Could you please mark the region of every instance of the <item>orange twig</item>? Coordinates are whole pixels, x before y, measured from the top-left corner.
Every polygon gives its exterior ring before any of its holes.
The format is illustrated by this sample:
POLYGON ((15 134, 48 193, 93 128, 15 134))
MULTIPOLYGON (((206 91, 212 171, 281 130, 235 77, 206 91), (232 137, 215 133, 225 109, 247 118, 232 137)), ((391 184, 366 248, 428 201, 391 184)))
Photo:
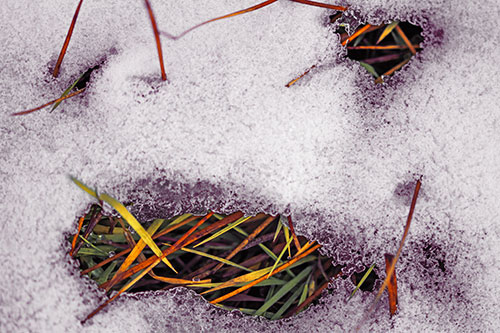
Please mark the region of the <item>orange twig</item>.
POLYGON ((84 220, 84 216, 82 216, 79 220, 78 230, 77 231, 72 241, 72 247, 70 252, 69 253, 70 256, 72 256, 75 249, 76 243, 82 227, 84 220))
POLYGON ((417 54, 416 53, 416 50, 406 35, 400 27, 398 24, 395 28, 395 29, 401 37, 407 46, 410 50, 413 55, 417 54))
POLYGON ((69 44, 79 13, 83 0, 80 0, 75 12, 68 32, 62 48, 61 50, 57 61, 53 72, 53 76, 56 77, 58 76, 60 68, 61 65, 69 44))
POLYGON ((16 116, 28 114, 37 111, 50 105, 64 100, 75 96, 85 91, 86 87, 76 91, 63 97, 58 98, 40 106, 29 110, 15 113, 12 113, 11 116, 16 116))
POLYGON ((283 264, 277 268, 269 274, 265 274, 260 278, 253 281, 233 291, 214 300, 210 301, 211 304, 215 304, 219 303, 240 293, 265 280, 269 277, 274 275, 286 269, 294 263, 311 253, 320 247, 321 245, 318 244, 296 256, 289 261, 283 264))
MULTIPOLYGON (((397 283, 396 272, 394 271, 392 276, 389 282, 387 287, 388 289, 389 303, 389 307, 391 316, 394 315, 397 309, 397 283)), ((385 254, 386 273, 386 275, 389 270, 393 260, 394 260, 394 256, 390 254, 385 254)))
POLYGON ((149 14, 152 26, 155 37, 157 48, 159 59, 161 71, 161 76, 163 81, 166 81, 167 77, 166 76, 164 65, 163 55, 159 33, 156 22, 153 12, 152 8, 148 0, 144 0, 148 13, 149 14))
POLYGON ((347 10, 348 7, 332 5, 328 4, 321 3, 313 1, 305 0, 293 0, 291 1, 296 2, 308 5, 325 8, 331 9, 339 11, 343 11, 347 10))
POLYGON ((160 32, 167 37, 175 40, 181 38, 190 32, 206 24, 223 19, 235 16, 246 13, 251 12, 271 4, 277 1, 278 0, 268 0, 254 6, 238 11, 225 15, 208 20, 194 26, 186 30, 179 35, 178 36, 174 36, 169 34, 165 32, 160 32))

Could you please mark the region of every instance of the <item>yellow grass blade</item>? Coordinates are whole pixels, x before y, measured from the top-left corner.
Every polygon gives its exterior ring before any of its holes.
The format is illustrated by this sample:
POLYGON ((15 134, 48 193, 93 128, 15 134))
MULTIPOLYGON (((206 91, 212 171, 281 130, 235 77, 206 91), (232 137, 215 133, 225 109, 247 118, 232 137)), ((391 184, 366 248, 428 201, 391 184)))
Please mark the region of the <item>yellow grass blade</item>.
MULTIPOLYGON (((287 243, 288 244, 290 240, 290 234, 289 230, 285 225, 283 229, 284 230, 285 238, 285 239, 287 243)), ((290 246, 286 247, 288 248, 288 257, 292 258, 290 257, 292 256, 291 254, 291 248, 290 246)))
MULTIPOLYGON (((139 235, 144 241, 158 257, 162 257, 162 252, 156 244, 151 237, 142 226, 128 210, 119 202, 117 200, 106 194, 102 194, 97 197, 97 193, 89 188, 81 182, 75 178, 71 177, 72 181, 77 185, 86 192, 92 196, 99 199, 104 201, 111 205, 128 223, 139 235)), ((169 261, 165 257, 161 260, 176 273, 177 272, 169 261)))
POLYGON ((399 24, 399 21, 395 21, 386 26, 376 43, 377 45, 391 33, 394 28, 399 24))
POLYGON ((225 228, 217 232, 213 235, 200 242, 193 247, 194 248, 195 248, 203 244, 216 238, 230 230, 234 228, 251 218, 251 216, 247 217, 241 218, 225 227, 225 228))
POLYGON ((203 292, 203 293, 200 294, 202 295, 226 288, 231 287, 240 283, 244 283, 253 281, 259 278, 260 278, 269 272, 272 268, 273 267, 268 267, 256 271, 239 276, 232 279, 223 283, 216 287, 203 292))
POLYGON ((280 261, 282 257, 289 247, 292 240, 292 238, 289 238, 289 239, 274 264, 270 272, 269 273, 267 278, 269 278, 272 274, 273 271, 276 267, 280 261))

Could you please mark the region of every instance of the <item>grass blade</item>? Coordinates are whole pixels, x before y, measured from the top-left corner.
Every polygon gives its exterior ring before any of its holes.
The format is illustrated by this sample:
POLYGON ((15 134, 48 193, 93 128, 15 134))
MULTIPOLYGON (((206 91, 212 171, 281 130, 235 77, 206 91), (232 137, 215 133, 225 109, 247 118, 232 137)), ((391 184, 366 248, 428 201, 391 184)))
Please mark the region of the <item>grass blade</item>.
POLYGON ((161 72, 161 77, 163 81, 166 81, 167 77, 166 76, 164 65, 163 54, 162 50, 160 37, 156 22, 152 8, 148 0, 144 0, 151 22, 155 38, 159 60, 161 72))
POLYGON ((280 318, 285 312, 287 310, 288 310, 293 303, 299 296, 301 293, 301 288, 296 288, 296 290, 294 292, 280 308, 270 319, 272 320, 276 320, 280 318))
POLYGON ((292 239, 290 238, 283 249, 278 257, 275 262, 270 272, 269 273, 268 278, 270 277, 273 271, 276 267, 280 261, 282 257, 286 251, 289 247, 292 239))
MULTIPOLYGON (((397 283, 396 272, 394 271, 392 276, 388 284, 387 289, 388 289, 389 307, 391 316, 392 316, 396 313, 398 300, 397 299, 397 283)), ((385 254, 386 273, 386 275, 389 270, 393 260, 394 260, 394 256, 390 254, 385 254)))
MULTIPOLYGON (((61 98, 65 97, 78 83, 85 75, 85 73, 84 73, 66 89, 60 97, 61 98)), ((62 100, 60 101, 55 103, 52 108, 50 112, 54 111, 57 107, 61 104, 62 100)))
POLYGON ((359 289, 368 277, 374 268, 376 264, 374 263, 373 263, 366 272, 361 279, 354 290, 353 291, 348 299, 348 301, 350 300, 359 289))
POLYGON ((415 48, 406 35, 400 27, 399 25, 395 27, 395 29, 403 40, 406 45, 410 50, 413 55, 417 54, 416 53, 416 49, 415 48))
POLYGON ((178 36, 174 36, 164 32, 160 32, 167 37, 175 40, 176 39, 182 38, 184 36, 188 33, 200 27, 209 23, 223 19, 232 17, 243 14, 248 13, 266 6, 271 4, 277 1, 278 0, 268 0, 254 6, 238 11, 225 15, 208 20, 194 26, 186 30, 179 35, 178 36))
POLYGON ((395 21, 386 26, 376 43, 377 45, 391 33, 394 28, 399 24, 399 21, 395 21))
POLYGON ((213 235, 200 242, 193 247, 194 248, 195 248, 203 244, 216 238, 234 228, 251 218, 251 216, 247 216, 249 217, 241 218, 227 226, 223 229, 217 232, 213 235))
POLYGON ((54 69, 53 74, 54 77, 57 77, 59 73, 61 64, 65 55, 76 24, 77 19, 83 2, 83 0, 80 0, 73 17, 66 37, 64 42, 54 69))
POLYGON ((64 100, 75 96, 79 94, 84 92, 86 88, 82 88, 82 89, 76 91, 70 94, 63 97, 61 97, 46 103, 38 107, 24 111, 13 113, 12 112, 11 116, 15 116, 24 115, 37 111, 50 105, 64 100))
POLYGON ((312 271, 312 267, 310 266, 300 272, 296 277, 292 279, 284 285, 267 301, 258 309, 255 311, 254 315, 261 315, 268 309, 278 301, 286 294, 290 291, 297 286, 297 284, 301 281, 312 271))

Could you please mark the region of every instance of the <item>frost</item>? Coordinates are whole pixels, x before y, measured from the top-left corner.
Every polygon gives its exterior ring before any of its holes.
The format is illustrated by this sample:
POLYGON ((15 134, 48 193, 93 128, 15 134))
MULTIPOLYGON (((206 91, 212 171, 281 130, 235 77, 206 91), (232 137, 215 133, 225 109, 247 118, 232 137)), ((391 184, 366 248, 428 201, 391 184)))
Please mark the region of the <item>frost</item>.
MULTIPOLYGON (((500 37, 495 33, 500 11, 497 1, 488 0, 480 5, 454 0, 428 1, 358 1, 352 4, 352 21, 376 24, 397 19, 424 27, 424 49, 385 86, 374 86, 363 68, 346 60, 336 34, 324 23, 330 11, 281 0, 256 12, 204 26, 178 41, 163 40, 168 83, 162 83, 151 26, 142 1, 85 1, 58 80, 50 76, 77 2, 56 1, 37 2, 5 0, 0 7, 1 50, 0 89, 0 199, 3 217, 0 226, 0 256, 4 259, 0 285, 0 326, 3 331, 82 331, 79 321, 102 302, 102 293, 81 277, 66 253, 64 236, 75 229, 75 216, 84 211, 89 199, 66 178, 69 173, 123 201, 138 202, 134 212, 139 216, 172 215, 181 211, 203 211, 209 208, 225 213, 240 209, 249 214, 259 211, 292 213, 297 233, 320 240, 323 250, 338 261, 384 267, 383 254, 396 250, 408 209, 406 188, 419 173, 425 178, 407 244, 397 265, 400 311, 391 321, 385 303, 369 326, 371 330, 454 331, 492 331, 499 326, 499 237, 500 159, 498 153, 499 133, 500 37), (10 113, 33 107, 58 96, 80 75, 98 63, 105 54, 106 62, 92 76, 86 96, 63 102, 53 113, 42 111, 23 117, 9 117, 10 113), (287 89, 284 84, 318 62, 319 66, 297 84, 287 89)), ((346 280, 315 306, 293 318, 273 323, 215 309, 193 294, 179 289, 140 298, 122 298, 84 327, 89 331, 135 331, 144 326, 149 331, 250 331, 277 330, 350 331, 357 323, 363 310, 373 298, 360 292, 347 304, 351 283, 346 280)), ((176 34, 207 19, 254 5, 256 1, 210 1, 200 3, 151 1, 160 29, 176 34)))

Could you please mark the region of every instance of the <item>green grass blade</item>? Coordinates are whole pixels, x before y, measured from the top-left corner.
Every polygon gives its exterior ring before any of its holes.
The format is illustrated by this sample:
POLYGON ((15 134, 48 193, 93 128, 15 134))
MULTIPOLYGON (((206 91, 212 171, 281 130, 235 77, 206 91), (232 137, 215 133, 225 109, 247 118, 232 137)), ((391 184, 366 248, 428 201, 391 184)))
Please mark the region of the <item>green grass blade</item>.
POLYGON ((301 293, 301 287, 297 288, 296 289, 294 292, 288 299, 281 307, 270 319, 272 320, 276 320, 280 318, 285 312, 287 310, 288 310, 293 303, 299 296, 301 293))
POLYGON ((108 253, 100 249, 86 239, 80 235, 79 234, 79 238, 92 248, 104 255, 107 256, 108 254, 108 253))
MULTIPOLYGON (((65 97, 76 85, 85 75, 85 73, 84 73, 66 89, 60 97, 65 97)), ((60 102, 55 103, 50 112, 54 111, 62 102, 63 101, 58 101, 60 102)))
POLYGON ((312 267, 309 266, 298 274, 295 278, 292 279, 284 285, 266 302, 258 309, 255 311, 254 315, 261 315, 278 301, 286 294, 297 286, 297 284, 307 276, 312 271, 312 267))
POLYGON ((308 295, 309 285, 311 278, 311 276, 309 276, 305 284, 304 285, 303 290, 302 290, 298 304, 299 305, 305 301, 308 295))
POLYGON ((369 275, 374 268, 375 267, 375 263, 370 266, 370 267, 361 279, 356 287, 353 291, 348 300, 350 300, 362 285, 369 275))
POLYGON ((380 77, 379 76, 379 75, 376 71, 374 67, 369 64, 365 63, 366 62, 359 61, 360 65, 363 67, 376 78, 380 77))
POLYGON ((108 281, 110 275, 114 270, 116 267, 117 263, 116 261, 112 261, 106 269, 96 281, 98 284, 102 284, 108 281))
POLYGON ((234 228, 251 218, 251 216, 247 216, 249 217, 245 217, 241 218, 234 222, 226 226, 226 227, 219 231, 202 241, 195 245, 193 248, 195 248, 203 244, 216 238, 234 228))
POLYGON ((269 273, 268 276, 268 279, 280 261, 282 257, 289 247, 292 240, 292 238, 290 238, 288 242, 287 242, 285 246, 282 250, 280 254, 276 260, 273 267, 269 273))

